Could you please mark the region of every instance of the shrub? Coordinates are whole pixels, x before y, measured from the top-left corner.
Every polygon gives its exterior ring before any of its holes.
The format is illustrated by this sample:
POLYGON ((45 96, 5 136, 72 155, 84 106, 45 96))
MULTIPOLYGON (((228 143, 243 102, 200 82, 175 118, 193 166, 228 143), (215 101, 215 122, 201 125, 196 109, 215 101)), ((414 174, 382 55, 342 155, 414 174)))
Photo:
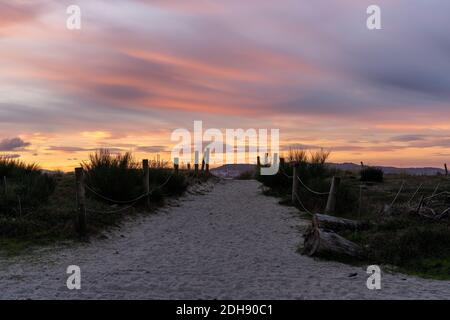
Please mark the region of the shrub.
POLYGON ((37 164, 26 164, 21 161, 4 157, 0 157, 0 213, 5 214, 11 214, 24 213, 46 202, 55 189, 56 182, 52 176, 42 173, 37 164))
POLYGON ((111 154, 109 150, 105 149, 101 149, 98 151, 89 155, 89 161, 81 164, 86 173, 86 183, 89 188, 94 190, 102 195, 117 201, 126 201, 135 198, 144 192, 142 180, 143 178, 139 165, 133 158, 132 154, 128 152, 121 154, 111 154))
MULTIPOLYGON (((330 178, 335 172, 329 169, 326 163, 330 153, 322 149, 314 152, 309 152, 296 148, 290 148, 288 158, 292 163, 288 163, 280 164, 280 170, 276 175, 266 176, 257 175, 257 179, 271 189, 265 194, 270 194, 280 196, 284 198, 290 198, 292 188, 293 163, 298 164, 298 175, 302 182, 311 189, 320 192, 328 192, 330 187, 330 178)), ((326 197, 312 193, 301 186, 298 194, 304 207, 313 212, 322 210, 326 203, 326 197)))
MULTIPOLYGON (((143 184, 143 172, 139 163, 135 161, 131 153, 117 154, 112 154, 106 149, 102 149, 89 156, 89 162, 81 164, 87 173, 86 182, 89 188, 93 189, 98 193, 113 200, 120 201, 127 201, 136 198, 145 192, 143 184)), ((157 202, 161 201, 164 196, 181 195, 186 189, 188 184, 186 177, 182 174, 176 175, 172 175, 172 169, 167 169, 167 164, 161 161, 150 163, 149 174, 150 190, 154 193, 151 198, 157 202)))
POLYGON ((254 179, 255 175, 255 172, 251 170, 247 171, 245 171, 239 174, 236 178, 238 180, 249 180, 254 179))
POLYGON ((384 175, 382 169, 374 167, 367 167, 363 169, 362 169, 360 173, 361 177, 361 181, 370 182, 381 182, 383 181, 383 177, 384 175))
POLYGON ((428 258, 441 258, 450 257, 450 231, 447 226, 435 224, 413 224, 410 222, 405 225, 399 225, 394 230, 390 230, 389 226, 379 225, 373 230, 368 230, 368 243, 372 252, 372 258, 381 262, 393 264, 400 266, 405 266, 419 259, 428 258))
POLYGON ((188 185, 188 181, 185 175, 181 173, 177 175, 173 174, 173 169, 155 168, 151 168, 149 173, 150 177, 150 189, 152 190, 155 188, 159 189, 159 192, 163 195, 174 196, 178 196, 182 194, 186 189, 188 185))

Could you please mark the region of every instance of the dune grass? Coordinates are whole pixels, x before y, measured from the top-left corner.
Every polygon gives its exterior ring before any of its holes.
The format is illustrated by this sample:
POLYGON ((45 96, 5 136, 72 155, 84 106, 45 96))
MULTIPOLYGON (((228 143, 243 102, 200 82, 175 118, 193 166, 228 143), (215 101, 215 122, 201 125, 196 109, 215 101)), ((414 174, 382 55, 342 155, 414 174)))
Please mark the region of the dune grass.
MULTIPOLYGON (((368 252, 366 263, 386 265, 395 270, 431 278, 450 280, 450 217, 437 221, 406 212, 404 206, 417 207, 422 196, 429 196, 435 192, 450 191, 450 179, 442 175, 430 176, 413 176, 405 174, 380 174, 379 169, 367 168, 360 172, 341 171, 329 168, 326 164, 326 155, 309 156, 308 151, 290 150, 287 160, 299 162, 300 179, 310 188, 319 192, 328 192, 332 176, 339 176, 341 180, 336 207, 333 215, 346 218, 371 222, 369 229, 355 232, 340 232, 341 235, 363 246, 368 252), (391 204, 402 186, 403 187, 394 204, 392 213, 384 214, 384 207, 391 204)), ((276 176, 261 176, 257 178, 268 188, 264 193, 281 197, 281 204, 291 204, 292 178, 292 165, 287 162, 276 176)), ((327 197, 313 194, 300 185, 299 196, 303 205, 312 213, 322 213, 325 207, 327 197)), ((442 197, 440 206, 441 210, 450 207, 450 198, 442 197)), ((303 207, 297 205, 301 211, 305 211, 303 207)))
MULTIPOLYGON (((30 246, 44 245, 58 241, 75 240, 79 238, 74 225, 77 218, 75 177, 73 173, 48 175, 43 173, 36 164, 26 164, 16 160, 0 159, 0 173, 7 175, 7 197, 0 186, 0 236, 1 250, 15 253, 25 250, 30 246), (17 207, 18 203, 13 201, 19 193, 21 195, 22 203, 22 210, 20 215, 17 207)), ((208 177, 200 177, 194 180, 187 172, 180 170, 179 174, 175 175, 165 162, 158 161, 151 162, 150 173, 151 203, 149 208, 146 201, 139 201, 131 206, 123 204, 116 204, 96 195, 98 194, 114 200, 128 200, 144 193, 142 167, 130 153, 120 154, 114 154, 106 150, 100 150, 90 155, 89 160, 81 164, 85 171, 86 183, 95 193, 86 188, 88 233, 91 237, 99 235, 105 230, 112 227, 120 227, 120 223, 128 216, 139 213, 151 213, 158 207, 164 204, 166 197, 181 196, 190 184, 206 181, 208 177)))
POLYGON ((27 214, 45 203, 53 192, 55 187, 55 179, 42 171, 37 164, 27 164, 21 161, 4 157, 0 157, 0 219, 4 219, 7 217, 20 217, 27 214))

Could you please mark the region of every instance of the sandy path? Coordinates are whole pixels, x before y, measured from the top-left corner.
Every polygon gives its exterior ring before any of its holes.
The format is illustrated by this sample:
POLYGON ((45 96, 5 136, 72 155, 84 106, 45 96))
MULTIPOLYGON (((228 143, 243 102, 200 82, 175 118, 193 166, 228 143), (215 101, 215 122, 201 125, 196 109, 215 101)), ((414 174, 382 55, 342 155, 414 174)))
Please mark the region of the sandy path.
POLYGON ((426 280, 400 275, 382 274, 382 290, 372 291, 367 289, 365 284, 367 277, 364 269, 333 262, 317 261, 296 253, 297 246, 301 241, 299 229, 306 225, 298 216, 295 209, 278 205, 277 199, 261 195, 256 181, 226 181, 215 185, 212 191, 204 195, 188 195, 180 202, 181 206, 162 209, 158 214, 140 218, 126 223, 122 229, 109 233, 106 240, 93 240, 90 244, 72 247, 48 249, 12 259, 0 258, 0 299, 21 298, 110 298, 225 299, 335 299, 418 298, 422 299, 439 298, 450 298, 450 282, 426 280), (67 266, 72 264, 80 265, 82 274, 82 288, 78 291, 69 291, 65 285, 67 277, 65 273, 67 266), (358 273, 353 277, 348 277, 352 273, 358 273))

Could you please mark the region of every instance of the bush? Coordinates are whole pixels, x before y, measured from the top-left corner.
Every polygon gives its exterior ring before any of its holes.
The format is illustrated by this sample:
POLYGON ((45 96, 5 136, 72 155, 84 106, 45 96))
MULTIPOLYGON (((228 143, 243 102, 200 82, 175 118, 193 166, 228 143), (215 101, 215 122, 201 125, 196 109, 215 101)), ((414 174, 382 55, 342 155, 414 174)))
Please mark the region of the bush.
MULTIPOLYGON (((274 191, 279 194, 290 192, 292 185, 292 179, 290 178, 293 174, 293 163, 298 163, 298 173, 300 178, 303 182, 312 184, 311 187, 323 188, 324 183, 322 183, 330 177, 331 172, 326 164, 326 161, 330 154, 330 153, 321 149, 321 150, 314 152, 310 152, 309 157, 307 151, 297 148, 290 148, 288 155, 288 159, 291 163, 280 164, 280 168, 277 174, 268 176, 257 175, 257 179, 265 185, 274 191)), ((327 187, 329 190, 329 182, 327 181, 328 186, 327 187)))
POLYGON ((53 177, 43 173, 36 164, 26 164, 18 160, 3 157, 0 157, 0 214, 16 214, 25 213, 46 202, 55 189, 56 182, 53 177))
POLYGON ((181 172, 177 175, 173 174, 173 169, 157 168, 151 168, 149 173, 150 177, 150 190, 157 188, 162 195, 173 196, 178 196, 182 194, 186 189, 188 185, 188 181, 185 175, 184 176, 181 172))
POLYGON ((250 171, 245 171, 239 174, 236 178, 238 180, 249 180, 254 179, 255 175, 255 172, 252 170, 248 170, 250 171))
POLYGON ((373 167, 367 167, 363 169, 362 169, 360 173, 361 177, 361 181, 368 182, 383 182, 384 175, 383 171, 379 168, 373 167))
POLYGON ((86 183, 89 188, 94 190, 102 195, 117 201, 126 201, 134 198, 145 192, 144 191, 142 180, 143 176, 138 164, 133 158, 132 154, 128 152, 121 154, 111 154, 109 150, 105 149, 101 149, 98 151, 89 155, 89 161, 81 164, 86 173, 86 183))
MULTIPOLYGON (((145 193, 143 182, 143 174, 142 167, 134 159, 131 153, 117 154, 113 155, 107 149, 102 149, 89 156, 90 160, 82 165, 87 174, 86 182, 89 188, 93 189, 98 193, 111 199, 118 201, 126 201, 131 200, 145 193)), ((165 196, 181 195, 186 190, 188 183, 186 177, 182 174, 176 175, 172 175, 172 169, 167 169, 167 164, 163 162, 150 162, 149 174, 150 190, 154 193, 151 198, 158 202, 165 196)))
POLYGON ((450 257, 450 231, 447 226, 431 223, 424 225, 423 222, 412 223, 411 221, 404 223, 403 220, 396 224, 395 219, 391 219, 395 222, 384 222, 372 229, 367 231, 367 240, 372 252, 372 258, 380 262, 398 265, 399 266, 408 266, 419 259, 430 258, 441 258, 450 257), (394 230, 390 229, 394 226, 394 230))

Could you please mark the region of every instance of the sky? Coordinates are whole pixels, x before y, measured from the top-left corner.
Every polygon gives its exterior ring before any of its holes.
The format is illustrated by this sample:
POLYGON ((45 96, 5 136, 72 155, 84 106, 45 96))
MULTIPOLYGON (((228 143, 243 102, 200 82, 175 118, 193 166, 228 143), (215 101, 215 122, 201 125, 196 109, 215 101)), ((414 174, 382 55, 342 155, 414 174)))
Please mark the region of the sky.
POLYGON ((165 0, 0 0, 0 154, 39 164, 48 169, 71 170, 98 148, 109 148, 114 152, 132 151, 137 158, 169 157, 172 146, 171 132, 179 127, 193 131, 193 120, 202 120, 204 128, 279 129, 282 150, 294 146, 311 149, 325 148, 331 151, 331 161, 365 163, 380 165, 442 167, 444 162, 450 162, 450 1, 444 0, 165 0), (368 30, 366 8, 373 3, 381 8, 382 30, 368 30), (76 4, 81 8, 81 30, 66 29, 67 7, 76 4))

